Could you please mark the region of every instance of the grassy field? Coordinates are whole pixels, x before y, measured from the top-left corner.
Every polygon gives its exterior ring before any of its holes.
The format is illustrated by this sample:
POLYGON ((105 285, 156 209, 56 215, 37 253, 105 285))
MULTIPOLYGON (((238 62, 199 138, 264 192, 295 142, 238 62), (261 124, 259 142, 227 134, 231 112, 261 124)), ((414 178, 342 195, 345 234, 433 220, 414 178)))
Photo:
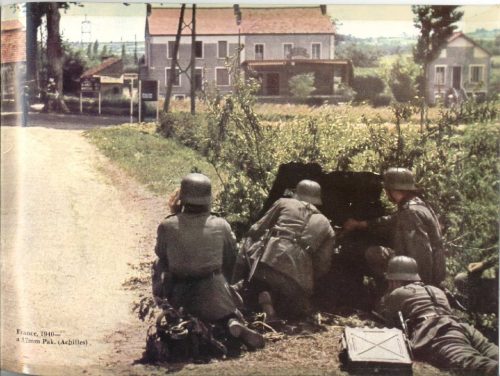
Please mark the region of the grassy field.
POLYGON ((103 154, 109 158, 121 168, 155 193, 162 195, 168 194, 178 187, 183 176, 191 172, 202 172, 211 178, 217 188, 218 180, 213 167, 196 152, 170 139, 163 138, 156 133, 156 125, 152 123, 137 125, 125 124, 120 126, 104 128, 97 128, 86 132, 86 136, 96 145, 103 154))

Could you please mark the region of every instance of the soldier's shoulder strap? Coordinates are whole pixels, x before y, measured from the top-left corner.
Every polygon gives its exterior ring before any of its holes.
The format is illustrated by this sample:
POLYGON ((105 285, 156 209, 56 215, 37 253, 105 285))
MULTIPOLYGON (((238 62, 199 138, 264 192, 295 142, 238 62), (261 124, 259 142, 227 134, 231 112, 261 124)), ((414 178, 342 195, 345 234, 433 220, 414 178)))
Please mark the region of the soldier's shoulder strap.
POLYGON ((447 310, 448 311, 447 307, 443 306, 443 304, 439 303, 434 292, 429 285, 424 285, 424 288, 428 294, 430 296, 431 300, 437 309, 437 313, 441 315, 443 314, 447 315, 448 314, 447 310))

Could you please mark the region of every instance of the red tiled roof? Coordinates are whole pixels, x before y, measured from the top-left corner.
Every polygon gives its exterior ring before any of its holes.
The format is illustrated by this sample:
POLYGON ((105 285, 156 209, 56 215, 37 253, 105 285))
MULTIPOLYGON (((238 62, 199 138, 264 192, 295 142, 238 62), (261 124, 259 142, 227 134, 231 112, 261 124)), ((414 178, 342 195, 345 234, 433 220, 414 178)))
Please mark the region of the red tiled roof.
POLYGON ((101 71, 111 66, 116 63, 120 62, 121 58, 116 57, 112 57, 103 61, 102 63, 95 67, 91 68, 86 71, 82 73, 81 77, 90 77, 97 74, 101 71))
MULTIPOLYGON (((334 33, 334 28, 328 15, 323 15, 319 6, 318 7, 270 8, 240 8, 242 15, 240 34, 327 34, 334 33)), ((196 34, 201 35, 234 35, 239 34, 233 8, 196 8, 196 34)), ((180 8, 153 8, 148 19, 148 26, 150 35, 175 35, 177 31, 180 8)), ((186 8, 184 18, 186 22, 190 22, 192 12, 190 8, 186 8)), ((190 29, 184 29, 182 34, 190 34, 190 29)))
MULTIPOLYGON (((238 34, 238 28, 236 24, 233 8, 196 8, 196 33, 200 35, 219 35, 238 34)), ((180 13, 180 8, 153 8, 148 19, 149 34, 153 35, 176 35, 180 13)), ((187 23, 191 22, 192 12, 191 8, 186 8, 184 15, 184 21, 187 23)), ((190 29, 184 29, 182 34, 191 34, 190 29)))
POLYGON ((18 20, 16 19, 12 20, 9 20, 1 21, 1 29, 2 33, 4 31, 13 30, 22 29, 23 27, 22 23, 18 20))
POLYGON ((289 8, 256 8, 242 9, 242 32, 245 34, 327 34, 334 33, 334 29, 329 15, 323 15, 319 6, 317 7, 289 8))
POLYGON ((23 30, 23 25, 17 20, 1 21, 1 64, 22 62, 26 62, 26 34, 23 30))

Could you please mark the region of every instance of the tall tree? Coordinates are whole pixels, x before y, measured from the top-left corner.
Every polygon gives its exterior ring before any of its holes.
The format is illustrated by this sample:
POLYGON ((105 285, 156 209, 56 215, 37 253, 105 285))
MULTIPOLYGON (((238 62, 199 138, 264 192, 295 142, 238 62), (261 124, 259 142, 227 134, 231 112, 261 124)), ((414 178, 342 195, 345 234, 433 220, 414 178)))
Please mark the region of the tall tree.
POLYGON ((89 43, 87 47, 87 56, 90 60, 92 57, 92 43, 89 43))
POLYGON ((98 57, 99 51, 99 44, 97 39, 94 43, 93 48, 93 55, 94 57, 98 57))
POLYGON ((415 15, 414 20, 414 24, 416 28, 420 29, 420 34, 416 46, 414 47, 413 54, 415 62, 420 65, 422 69, 422 73, 420 85, 420 93, 428 102, 428 68, 430 63, 438 57, 445 43, 457 27, 455 23, 459 21, 463 16, 463 12, 457 10, 460 6, 439 6, 417 5, 412 7, 412 11, 415 15))
POLYGON ((56 88, 58 95, 54 97, 55 104, 54 108, 59 111, 65 112, 69 112, 69 111, 63 99, 63 53, 62 42, 60 32, 60 14, 59 10, 63 3, 51 2, 47 4, 47 11, 46 15, 47 21, 47 51, 48 71, 49 77, 54 79, 56 88))
POLYGON ((101 58, 106 58, 106 57, 108 54, 107 45, 103 45, 101 52, 101 58))
POLYGON ((124 64, 125 64, 126 58, 126 50, 125 45, 126 44, 122 43, 121 52, 121 58, 124 64))
POLYGON ((35 92, 39 91, 38 73, 37 69, 38 47, 38 39, 37 32, 42 22, 42 18, 45 12, 45 3, 33 2, 26 2, 26 53, 27 57, 26 74, 26 79, 29 85, 35 92))
POLYGON ((43 17, 46 17, 47 23, 47 71, 50 77, 54 79, 55 86, 60 94, 57 105, 57 108, 63 111, 67 109, 62 99, 63 71, 62 69, 63 61, 62 43, 59 28, 60 17, 59 8, 67 9, 70 5, 65 2, 28 2, 26 5, 26 27, 27 31, 26 35, 27 55, 27 81, 38 91, 40 84, 37 69, 38 46, 37 33, 38 29, 42 23, 43 17))

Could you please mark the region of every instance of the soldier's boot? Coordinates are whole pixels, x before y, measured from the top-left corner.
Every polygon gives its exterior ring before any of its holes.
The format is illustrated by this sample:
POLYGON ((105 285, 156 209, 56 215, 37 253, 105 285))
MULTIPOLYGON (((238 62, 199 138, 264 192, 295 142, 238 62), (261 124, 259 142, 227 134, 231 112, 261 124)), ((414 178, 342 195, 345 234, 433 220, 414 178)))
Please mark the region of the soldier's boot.
POLYGON ((259 294, 258 298, 258 302, 261 307, 262 307, 263 311, 266 315, 266 320, 269 321, 273 321, 277 320, 277 316, 273 305, 271 296, 269 292, 268 291, 264 291, 259 294))
POLYGON ((264 348, 265 343, 264 338, 261 334, 255 331, 250 329, 246 326, 236 319, 230 319, 228 323, 228 328, 230 333, 233 337, 241 339, 243 343, 252 349, 260 349, 264 348))

